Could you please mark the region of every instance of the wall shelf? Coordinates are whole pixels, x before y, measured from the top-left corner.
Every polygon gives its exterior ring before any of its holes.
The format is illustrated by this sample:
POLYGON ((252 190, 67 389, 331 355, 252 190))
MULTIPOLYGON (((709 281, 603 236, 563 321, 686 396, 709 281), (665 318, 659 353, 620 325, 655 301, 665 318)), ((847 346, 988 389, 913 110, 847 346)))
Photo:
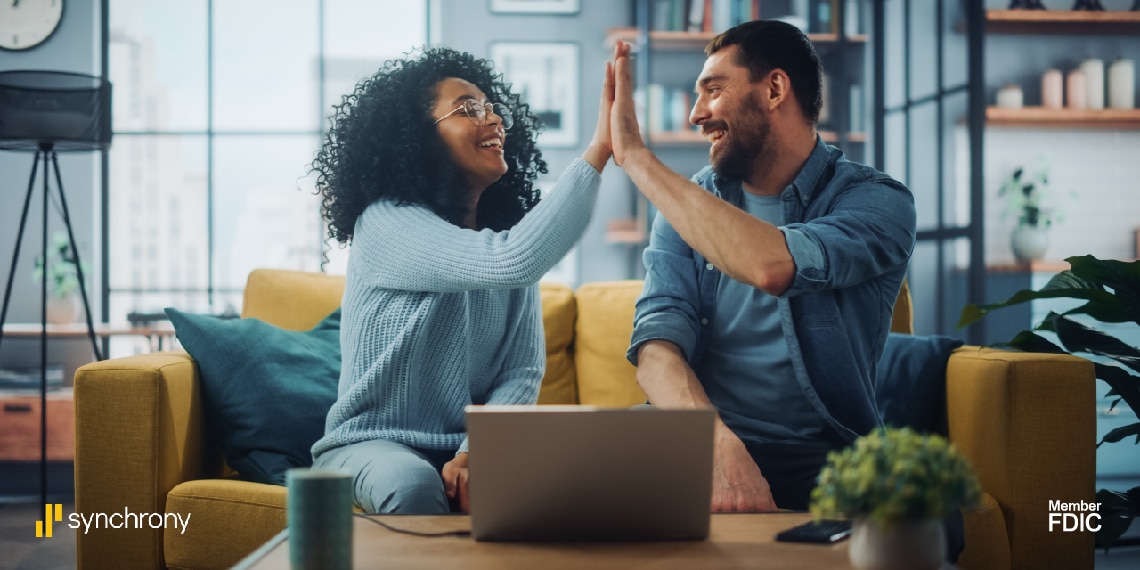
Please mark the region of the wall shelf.
POLYGON ((987 126, 1035 127, 1057 127, 1103 129, 1140 129, 1140 109, 1048 109, 1041 107, 1026 107, 1019 109, 1010 109, 995 107, 988 107, 986 113, 987 126))
MULTIPOLYGON (((705 46, 716 34, 709 32, 664 31, 649 31, 650 41, 655 49, 666 51, 687 51, 702 52, 705 46)), ((605 45, 609 47, 613 46, 618 39, 636 46, 638 42, 638 29, 631 27, 610 29, 606 37, 605 45)), ((836 43, 840 41, 839 34, 808 34, 809 39, 816 44, 836 43)), ((859 43, 866 43, 869 37, 865 35, 855 35, 844 38, 846 42, 859 43)))
MULTIPOLYGON (((654 145, 673 146, 707 145, 708 141, 699 131, 691 130, 674 131, 654 133, 649 136, 649 142, 654 145)), ((868 138, 867 134, 862 132, 850 132, 846 134, 848 142, 861 143, 867 142, 868 138)), ((822 140, 828 143, 835 143, 838 139, 837 132, 822 130, 818 132, 822 140)))
POLYGON ((1053 10, 986 10, 986 19, 988 31, 1012 33, 1063 33, 1067 34, 1084 33, 1131 33, 1140 32, 1140 12, 1118 11, 1075 11, 1053 10))
POLYGON ((991 273, 1058 273, 1062 271, 1069 270, 1071 267, 1068 262, 1061 260, 1044 260, 1042 261, 998 263, 986 265, 986 272, 991 273))
POLYGON ((648 240, 647 232, 643 229, 644 224, 635 218, 627 218, 623 219, 614 219, 609 221, 607 225, 606 236, 606 241, 611 244, 644 245, 648 240))

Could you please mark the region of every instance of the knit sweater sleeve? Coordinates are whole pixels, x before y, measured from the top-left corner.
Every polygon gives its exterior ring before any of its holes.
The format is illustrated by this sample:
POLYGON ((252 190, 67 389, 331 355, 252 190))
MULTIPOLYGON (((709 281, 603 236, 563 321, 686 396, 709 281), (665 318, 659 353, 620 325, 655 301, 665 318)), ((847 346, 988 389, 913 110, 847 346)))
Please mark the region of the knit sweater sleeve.
POLYGON ((390 289, 432 292, 454 292, 477 289, 497 289, 522 287, 536 282, 568 252, 585 230, 595 203, 600 185, 600 174, 584 160, 576 159, 566 170, 552 191, 512 229, 497 232, 489 230, 475 231, 455 226, 422 206, 399 205, 387 200, 378 201, 367 208, 357 222, 352 252, 362 262, 363 274, 371 286, 390 289))
MULTIPOLYGON (((486 402, 489 405, 531 405, 536 404, 545 368, 546 359, 544 330, 543 328, 539 284, 534 284, 526 289, 517 326, 509 345, 505 347, 505 359, 501 369, 491 386, 486 402)), ((464 436, 458 452, 468 452, 468 438, 464 436)))

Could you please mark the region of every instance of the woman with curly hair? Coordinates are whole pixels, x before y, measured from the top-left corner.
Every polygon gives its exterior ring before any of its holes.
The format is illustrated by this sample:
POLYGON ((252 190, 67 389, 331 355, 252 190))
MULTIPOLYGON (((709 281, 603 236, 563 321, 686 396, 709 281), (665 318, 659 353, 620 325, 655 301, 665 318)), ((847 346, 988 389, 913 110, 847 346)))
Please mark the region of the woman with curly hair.
POLYGON ((548 168, 535 144, 538 120, 487 61, 446 48, 435 48, 409 58, 390 61, 336 105, 330 130, 313 163, 331 236, 352 245, 342 306, 342 364, 337 400, 327 415, 325 434, 313 447, 314 465, 353 473, 356 503, 368 513, 444 513, 454 506, 467 511, 467 444, 464 409, 467 404, 535 404, 546 360, 537 281, 572 248, 587 227, 600 184, 600 174, 611 155, 608 117, 613 98, 612 67, 607 63, 597 129, 587 151, 567 168, 548 197, 541 202, 533 181, 548 168))

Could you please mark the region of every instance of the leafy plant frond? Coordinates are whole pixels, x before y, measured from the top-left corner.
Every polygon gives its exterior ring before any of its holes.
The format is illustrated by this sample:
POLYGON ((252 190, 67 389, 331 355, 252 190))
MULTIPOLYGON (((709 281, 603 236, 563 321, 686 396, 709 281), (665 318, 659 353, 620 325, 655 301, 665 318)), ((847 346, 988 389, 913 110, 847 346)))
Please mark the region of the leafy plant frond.
POLYGON ((1026 352, 1057 354, 1066 354, 1066 351, 1049 340, 1031 331, 1022 331, 1004 345, 1026 352))
MULTIPOLYGON (((1002 303, 965 306, 960 317, 959 328, 975 322, 994 310, 1042 299, 1069 298, 1086 302, 1063 313, 1050 312, 1032 331, 1023 331, 1002 346, 1026 351, 1052 354, 1069 353, 1088 355, 1093 362, 1096 377, 1109 386, 1108 397, 1117 396, 1109 407, 1114 410, 1121 400, 1140 417, 1140 350, 1112 335, 1077 321, 1071 316, 1084 315, 1101 323, 1134 323, 1140 325, 1140 261, 1101 260, 1089 255, 1066 258, 1072 268, 1054 275, 1041 290, 1021 290, 1002 303), (1056 334, 1059 345, 1034 331, 1048 331, 1056 334)), ((1125 493, 1103 490, 1098 491, 1097 497, 1102 506, 1102 526, 1096 537, 1097 546, 1106 550, 1123 534, 1136 516, 1140 516, 1140 486, 1125 493)), ((1133 443, 1140 444, 1140 421, 1110 430, 1097 444, 1116 443, 1133 437, 1133 443)))
POLYGON ((1125 492, 1112 491, 1104 489, 1099 490, 1096 495, 1096 500, 1101 506, 1100 510, 1102 530, 1096 534, 1095 544, 1097 548, 1104 549, 1106 553, 1112 545, 1128 528, 1135 517, 1140 515, 1137 505, 1140 505, 1140 485, 1125 492))
POLYGON ((1119 396, 1133 411, 1140 410, 1140 378, 1130 374, 1124 369, 1106 364, 1094 362, 1097 377, 1108 385, 1111 389, 1106 396, 1119 396))
POLYGON ((1140 443, 1140 422, 1112 429, 1103 437, 1101 442, 1097 443, 1098 447, 1103 443, 1116 443, 1130 436, 1136 436, 1136 443, 1140 443))
POLYGON ((1076 275, 1090 282, 1100 283, 1111 289, 1120 302, 1127 306, 1130 319, 1140 325, 1140 261, 1125 262, 1117 260, 1100 260, 1090 255, 1069 257, 1065 260, 1071 265, 1071 271, 1076 275))
POLYGON ((1036 328, 1040 330, 1048 330, 1056 333, 1060 341, 1069 352, 1083 352, 1111 358, 1140 373, 1140 351, 1114 337, 1103 332, 1080 323, 1064 315, 1050 312, 1036 328))

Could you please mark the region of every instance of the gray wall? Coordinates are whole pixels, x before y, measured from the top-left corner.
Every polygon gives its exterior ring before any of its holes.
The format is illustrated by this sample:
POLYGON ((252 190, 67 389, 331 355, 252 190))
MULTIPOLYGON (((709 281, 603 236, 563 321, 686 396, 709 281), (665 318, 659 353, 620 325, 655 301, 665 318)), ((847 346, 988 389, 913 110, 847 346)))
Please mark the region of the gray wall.
MULTIPOLYGON (((580 12, 572 15, 523 15, 490 13, 490 0, 440 0, 439 25, 441 44, 482 57, 489 57, 491 43, 522 41, 574 42, 579 45, 580 77, 579 147, 573 148, 541 148, 549 165, 551 177, 556 177, 585 150, 596 125, 598 99, 603 81, 604 63, 610 53, 604 44, 607 28, 629 25, 630 4, 624 0, 606 1, 582 0, 580 12)), ((623 172, 611 162, 604 171, 600 195, 593 219, 578 247, 578 283, 629 278, 631 256, 640 252, 640 247, 608 244, 605 238, 606 225, 609 220, 630 217, 630 193, 636 191, 623 172)))
MULTIPOLYGON (((101 48, 99 2, 91 0, 66 3, 59 28, 45 43, 24 52, 0 51, 0 71, 28 69, 51 70, 100 75, 100 52, 101 48)), ((73 227, 83 263, 96 274, 100 265, 99 218, 101 159, 99 152, 60 153, 59 163, 73 227)), ((42 223, 42 175, 38 174, 13 285, 12 298, 7 316, 8 323, 38 323, 40 319, 39 281, 33 279, 35 260, 40 255, 42 223)), ((7 282, 22 209, 27 192, 33 153, 0 151, 0 278, 7 282)), ((85 340, 53 340, 49 342, 49 361, 64 364, 65 381, 69 383, 73 368, 91 359, 90 344, 85 340)), ((0 346, 0 366, 39 366, 39 341, 7 337, 0 346)), ((101 286, 97 274, 87 279, 93 315, 100 317, 99 299, 101 286)), ((49 213, 49 232, 63 231, 64 226, 54 208, 49 213)), ((55 178, 50 180, 54 195, 55 178)))

